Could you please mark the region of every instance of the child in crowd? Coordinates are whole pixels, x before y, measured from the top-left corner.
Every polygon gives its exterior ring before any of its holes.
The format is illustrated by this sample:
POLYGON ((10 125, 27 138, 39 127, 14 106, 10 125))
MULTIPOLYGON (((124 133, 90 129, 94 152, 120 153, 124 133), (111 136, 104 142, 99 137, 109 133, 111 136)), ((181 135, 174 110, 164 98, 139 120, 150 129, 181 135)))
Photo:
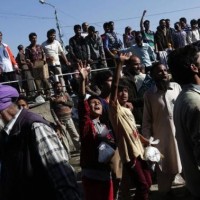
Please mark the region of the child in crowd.
POLYGON ((81 63, 79 63, 79 69, 81 76, 81 80, 79 98, 79 108, 78 106, 79 113, 80 125, 81 151, 80 159, 82 170, 82 180, 85 200, 94 200, 92 199, 101 200, 113 200, 113 185, 111 175, 111 171, 110 167, 109 162, 103 163, 99 162, 98 157, 99 152, 98 148, 102 140, 114 148, 115 148, 113 136, 108 126, 102 123, 101 118, 102 113, 103 109, 101 99, 97 96, 91 96, 85 101, 86 91, 86 84, 88 76, 88 69, 81 63))
POLYGON ((152 182, 151 179, 151 174, 148 166, 144 158, 144 150, 143 145, 148 145, 150 142, 139 134, 136 126, 135 119, 131 111, 133 107, 128 102, 128 88, 123 81, 119 81, 123 63, 124 61, 129 59, 131 55, 124 54, 120 54, 120 60, 115 71, 111 88, 111 93, 109 105, 109 117, 113 127, 115 134, 116 140, 116 144, 119 150, 119 152, 124 168, 131 178, 134 183, 136 187, 136 191, 134 199, 137 200, 149 200, 149 190, 152 182))
POLYGON ((17 100, 17 104, 19 108, 29 109, 28 101, 26 97, 22 95, 20 95, 17 100))

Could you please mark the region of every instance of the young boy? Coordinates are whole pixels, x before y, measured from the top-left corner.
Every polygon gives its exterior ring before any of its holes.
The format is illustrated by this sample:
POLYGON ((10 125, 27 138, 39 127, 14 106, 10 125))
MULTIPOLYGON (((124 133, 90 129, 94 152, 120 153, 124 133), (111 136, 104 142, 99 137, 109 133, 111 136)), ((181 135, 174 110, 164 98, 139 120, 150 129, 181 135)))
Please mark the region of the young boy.
POLYGON ((28 110, 29 108, 28 101, 26 97, 21 95, 20 95, 18 99, 17 100, 17 104, 19 108, 23 108, 28 110))
POLYGON ((135 200, 147 200, 149 199, 148 195, 151 184, 151 175, 147 163, 143 160, 143 156, 144 152, 143 143, 148 146, 148 140, 143 137, 139 134, 136 126, 135 119, 131 111, 133 107, 128 102, 128 88, 123 80, 119 81, 120 77, 120 72, 122 68, 122 65, 124 61, 129 59, 130 56, 121 54, 120 56, 120 60, 115 71, 111 88, 111 92, 109 108, 109 115, 111 123, 115 133, 116 138, 116 142, 119 152, 124 168, 129 175, 134 181, 136 188, 135 200))

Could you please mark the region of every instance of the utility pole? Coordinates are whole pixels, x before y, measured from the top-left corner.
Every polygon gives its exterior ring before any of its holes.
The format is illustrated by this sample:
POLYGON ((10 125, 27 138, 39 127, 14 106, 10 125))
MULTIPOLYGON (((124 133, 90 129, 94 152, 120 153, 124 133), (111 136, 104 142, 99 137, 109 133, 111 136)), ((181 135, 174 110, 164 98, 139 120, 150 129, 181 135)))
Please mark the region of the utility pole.
POLYGON ((48 5, 54 9, 54 13, 56 22, 56 25, 58 32, 59 39, 64 51, 65 51, 65 48, 64 43, 62 39, 63 35, 62 35, 60 27, 58 18, 57 13, 56 7, 53 5, 49 3, 45 2, 45 0, 40 0, 38 1, 42 4, 44 4, 48 5))

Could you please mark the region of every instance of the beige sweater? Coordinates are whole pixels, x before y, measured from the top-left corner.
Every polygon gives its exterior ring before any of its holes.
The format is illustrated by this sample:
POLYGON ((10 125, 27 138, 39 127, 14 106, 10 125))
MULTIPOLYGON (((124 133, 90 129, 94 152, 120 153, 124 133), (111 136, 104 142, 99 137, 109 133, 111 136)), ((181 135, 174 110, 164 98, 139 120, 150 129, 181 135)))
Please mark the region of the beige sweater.
POLYGON ((134 117, 130 109, 121 106, 118 101, 116 102, 112 102, 111 100, 109 107, 109 117, 116 136, 116 140, 122 162, 123 163, 129 162, 130 161, 139 156, 143 159, 144 149, 142 144, 139 138, 134 117))

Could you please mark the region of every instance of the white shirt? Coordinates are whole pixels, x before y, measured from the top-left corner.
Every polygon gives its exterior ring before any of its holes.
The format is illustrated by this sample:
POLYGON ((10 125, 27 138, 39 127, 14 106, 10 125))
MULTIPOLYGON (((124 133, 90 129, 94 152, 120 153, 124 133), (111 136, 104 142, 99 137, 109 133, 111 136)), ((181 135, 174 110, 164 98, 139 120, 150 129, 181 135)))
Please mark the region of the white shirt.
POLYGON ((50 63, 47 64, 55 66, 57 65, 60 65, 59 55, 62 51, 63 53, 63 50, 61 44, 56 40, 55 39, 52 43, 48 43, 46 40, 43 44, 42 42, 42 46, 47 57, 53 57, 53 61, 50 63))
POLYGON ((188 32, 188 36, 187 40, 188 38, 188 43, 191 44, 192 43, 200 40, 200 36, 199 31, 197 28, 196 30, 192 30, 188 32))
POLYGON ((88 34, 88 32, 83 32, 82 31, 81 36, 85 38, 88 34))
POLYGON ((9 72, 14 71, 13 68, 12 64, 9 57, 8 53, 3 45, 0 45, 0 67, 2 68, 3 72, 9 72))
POLYGON ((135 84, 138 92, 141 87, 146 76, 146 74, 140 73, 139 75, 136 75, 134 76, 135 80, 135 84))

